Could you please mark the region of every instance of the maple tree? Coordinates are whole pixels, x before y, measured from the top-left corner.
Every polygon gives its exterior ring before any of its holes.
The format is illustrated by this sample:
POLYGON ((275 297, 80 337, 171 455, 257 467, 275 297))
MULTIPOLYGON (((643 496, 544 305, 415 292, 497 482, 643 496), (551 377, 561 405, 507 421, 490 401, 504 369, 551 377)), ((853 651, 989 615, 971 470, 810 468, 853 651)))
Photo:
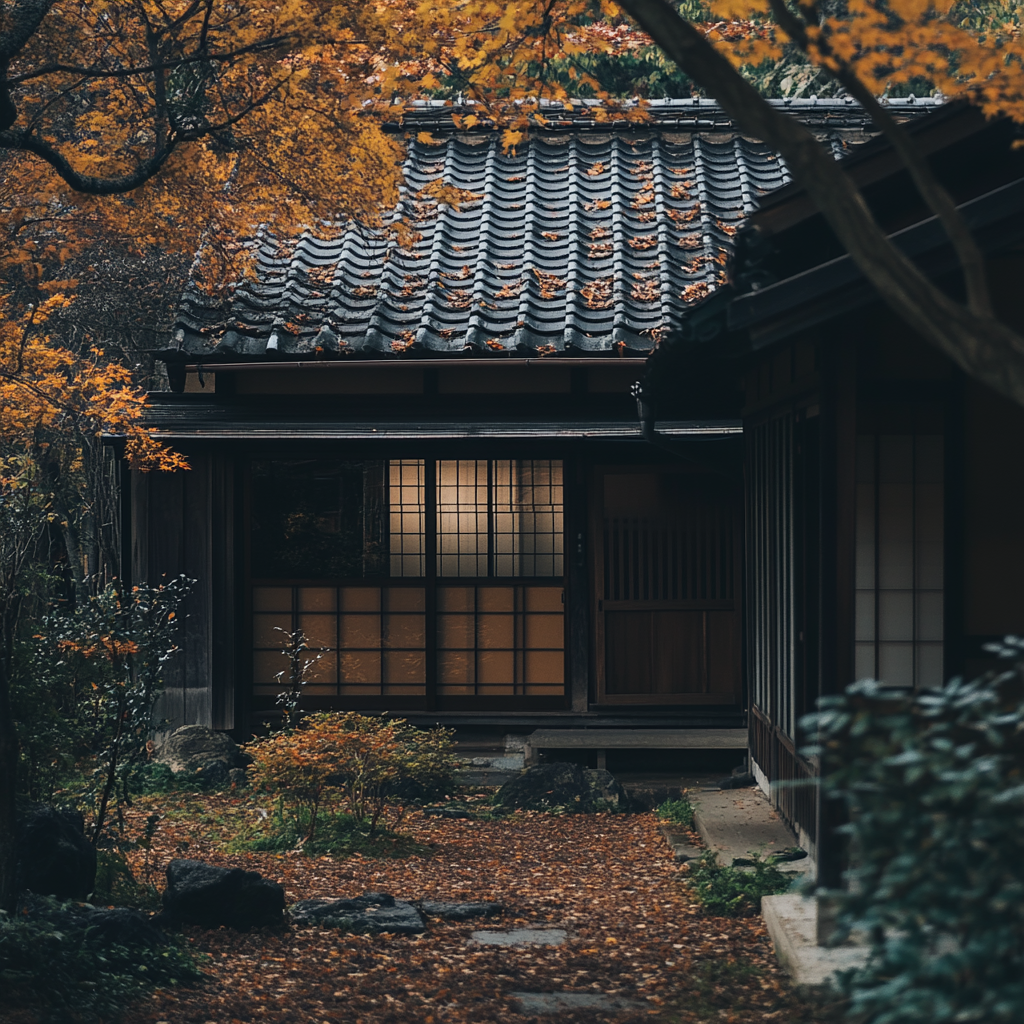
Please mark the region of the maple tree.
MULTIPOLYGON (((203 0, 11 0, 0 7, 0 211, 4 432, 6 509, 22 509, 12 565, 31 559, 49 516, 59 516, 51 471, 73 479, 98 430, 122 433, 138 463, 174 467, 174 455, 151 447, 141 426, 141 398, 128 371, 88 331, 72 346, 44 326, 57 319, 80 283, 64 269, 88 248, 113 237, 130 253, 206 251, 202 284, 217 289, 246 271, 246 241, 259 224, 285 238, 315 224, 318 233, 340 232, 352 219, 371 229, 404 230, 386 219, 398 196, 403 147, 387 126, 399 122, 406 99, 455 88, 477 105, 452 115, 459 128, 496 127, 510 149, 546 120, 539 96, 568 102, 574 92, 606 99, 595 118, 645 121, 643 107, 618 104, 597 73, 602 64, 655 45, 748 132, 776 148, 880 296, 909 324, 971 374, 1024 405, 1024 340, 993 315, 982 256, 958 212, 909 138, 875 98, 877 92, 922 81, 978 106, 984 114, 1024 120, 1024 77, 1020 41, 1020 0, 937 7, 926 0, 853 0, 838 7, 774 0, 721 0, 710 8, 650 0, 528 0, 507 4, 484 0, 439 4, 423 0, 254 0, 242 5, 203 0), (772 66, 788 60, 859 99, 890 142, 956 248, 968 297, 960 304, 924 276, 886 237, 843 169, 799 122, 765 102, 756 85, 772 66)), ((0 901, 9 899, 10 852, 0 841, 0 901)), ((13 823, 13 803, 0 793, 0 834, 13 823)), ((11 737, 0 723, 0 764, 9 764, 11 737)), ((461 201, 442 186, 423 198, 432 203, 461 201)), ((0 657, 0 722, 7 721, 3 705, 4 657, 0 657)))

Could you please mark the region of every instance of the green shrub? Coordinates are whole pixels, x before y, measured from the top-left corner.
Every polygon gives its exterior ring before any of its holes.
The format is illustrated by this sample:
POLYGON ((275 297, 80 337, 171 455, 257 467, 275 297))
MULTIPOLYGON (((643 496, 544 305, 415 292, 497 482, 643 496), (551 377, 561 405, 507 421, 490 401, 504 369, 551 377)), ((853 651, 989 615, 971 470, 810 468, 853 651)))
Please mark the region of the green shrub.
POLYGON ((659 819, 668 821, 688 829, 692 829, 694 825, 694 807, 685 797, 677 800, 666 800, 656 808, 655 812, 659 819))
POLYGON ((1000 653, 1017 661, 1014 670, 968 682, 955 679, 939 690, 906 695, 864 680, 848 688, 845 695, 830 698, 803 724, 818 731, 820 743, 812 752, 826 754, 830 768, 824 785, 849 808, 850 869, 848 890, 838 895, 840 936, 859 928, 871 938, 870 965, 849 979, 852 1008, 874 1024, 1024 1021, 1024 818, 1024 640, 1009 640, 1000 653))
POLYGON ((708 850, 697 860, 688 862, 687 880, 691 886, 698 901, 707 913, 716 916, 747 916, 759 913, 761 897, 785 892, 790 887, 792 879, 760 856, 752 854, 750 860, 752 870, 717 864, 717 854, 708 850))
POLYGON ((144 795, 179 793, 195 793, 214 792, 225 788, 210 782, 202 773, 174 772, 165 764, 157 762, 148 762, 137 767, 130 776, 128 786, 130 793, 144 795))
POLYGON ((367 822, 343 813, 320 813, 314 838, 308 838, 309 828, 308 811, 300 808, 291 813, 285 813, 281 805, 264 821, 246 828, 230 845, 231 849, 240 852, 267 852, 280 853, 300 849, 307 854, 315 856, 325 855, 341 858, 357 855, 381 858, 398 858, 431 853, 430 848, 405 835, 379 827, 371 831, 367 822))
MULTIPOLYGON (((64 931, 45 919, 12 917, 0 911, 0 1000, 5 1008, 24 1006, 45 1013, 49 1020, 62 1022, 106 1019, 153 987, 195 982, 203 977, 193 957, 180 942, 157 948, 109 946, 99 941, 88 933, 64 931)), ((50 901, 56 909, 60 904, 50 901)))
POLYGON ((143 910, 158 910, 161 904, 160 893, 154 885, 137 880, 123 852, 112 849, 98 849, 96 878, 90 900, 98 906, 115 906, 143 910))

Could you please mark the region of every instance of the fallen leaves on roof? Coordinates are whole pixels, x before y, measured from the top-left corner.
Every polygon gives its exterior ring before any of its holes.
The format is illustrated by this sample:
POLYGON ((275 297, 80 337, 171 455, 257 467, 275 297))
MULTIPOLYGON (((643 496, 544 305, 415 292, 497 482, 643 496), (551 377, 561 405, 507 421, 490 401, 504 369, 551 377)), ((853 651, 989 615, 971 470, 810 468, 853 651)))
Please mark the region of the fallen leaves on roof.
POLYGON ((657 235, 646 235, 644 236, 635 236, 629 239, 628 243, 631 248, 642 251, 655 247, 658 243, 657 235))
POLYGON ((566 280, 555 275, 541 271, 533 267, 533 273, 539 283, 541 299, 550 300, 557 298, 557 293, 566 287, 566 280))
POLYGON ((613 277, 597 278, 580 289, 580 293, 585 300, 588 308, 593 309, 603 309, 610 308, 613 303, 613 277))

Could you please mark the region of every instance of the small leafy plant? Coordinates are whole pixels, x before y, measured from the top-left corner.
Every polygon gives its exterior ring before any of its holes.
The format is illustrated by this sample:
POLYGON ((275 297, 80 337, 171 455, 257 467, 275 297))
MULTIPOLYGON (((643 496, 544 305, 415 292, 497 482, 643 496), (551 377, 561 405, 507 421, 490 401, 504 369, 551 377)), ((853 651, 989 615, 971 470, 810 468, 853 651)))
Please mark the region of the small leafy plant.
POLYGON ((397 829, 408 807, 439 799, 451 792, 456 765, 452 730, 419 730, 403 720, 346 713, 320 713, 307 716, 293 732, 282 731, 254 741, 246 747, 255 760, 249 771, 252 787, 277 795, 283 816, 290 817, 292 828, 301 823, 305 842, 315 840, 322 807, 326 802, 337 802, 354 820, 365 823, 370 834, 387 821, 388 811, 395 812, 391 827, 397 829))
POLYGON ((694 828, 694 806, 685 797, 675 800, 668 799, 657 807, 655 812, 659 819, 690 829, 694 828))
MULTIPOLYGON (((193 957, 179 941, 160 947, 137 946, 131 949, 110 944, 88 931, 69 930, 44 917, 11 916, 0 911, 0 977, 3 983, 3 1008, 22 1007, 46 1013, 51 1021, 81 1020, 98 1017, 108 1019, 119 1012, 125 1004, 154 987, 193 983, 203 977, 193 957)), ((63 909, 57 901, 47 901, 55 912, 63 909)))
POLYGON ((288 659, 288 668, 275 674, 276 681, 281 685, 287 685, 288 689, 282 691, 277 695, 276 704, 282 711, 280 731, 291 732, 296 728, 305 712, 300 706, 303 689, 309 682, 310 672, 324 656, 324 649, 310 647, 303 630, 289 631, 276 626, 274 631, 281 632, 283 640, 282 654, 288 659))
POLYGON ((687 879, 698 901, 707 913, 714 916, 740 917, 758 914, 762 896, 779 894, 789 889, 792 879, 759 855, 753 853, 750 858, 751 871, 718 864, 717 854, 708 850, 697 860, 689 862, 687 879))

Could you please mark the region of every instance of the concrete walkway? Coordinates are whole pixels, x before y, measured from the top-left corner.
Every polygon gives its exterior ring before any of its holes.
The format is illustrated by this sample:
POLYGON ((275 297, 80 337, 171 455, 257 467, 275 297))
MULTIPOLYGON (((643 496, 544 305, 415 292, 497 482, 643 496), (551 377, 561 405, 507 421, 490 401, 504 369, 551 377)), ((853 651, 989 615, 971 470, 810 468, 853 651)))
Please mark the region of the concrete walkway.
MULTIPOLYGON (((686 794, 695 808, 695 826, 707 848, 717 853, 720 865, 730 866, 737 859, 749 859, 752 853, 766 856, 799 846, 794 834, 771 806, 763 792, 755 786, 750 788, 727 790, 707 787, 695 788, 686 794)), ((780 869, 801 875, 814 868, 810 856, 800 860, 780 864, 780 869)))

